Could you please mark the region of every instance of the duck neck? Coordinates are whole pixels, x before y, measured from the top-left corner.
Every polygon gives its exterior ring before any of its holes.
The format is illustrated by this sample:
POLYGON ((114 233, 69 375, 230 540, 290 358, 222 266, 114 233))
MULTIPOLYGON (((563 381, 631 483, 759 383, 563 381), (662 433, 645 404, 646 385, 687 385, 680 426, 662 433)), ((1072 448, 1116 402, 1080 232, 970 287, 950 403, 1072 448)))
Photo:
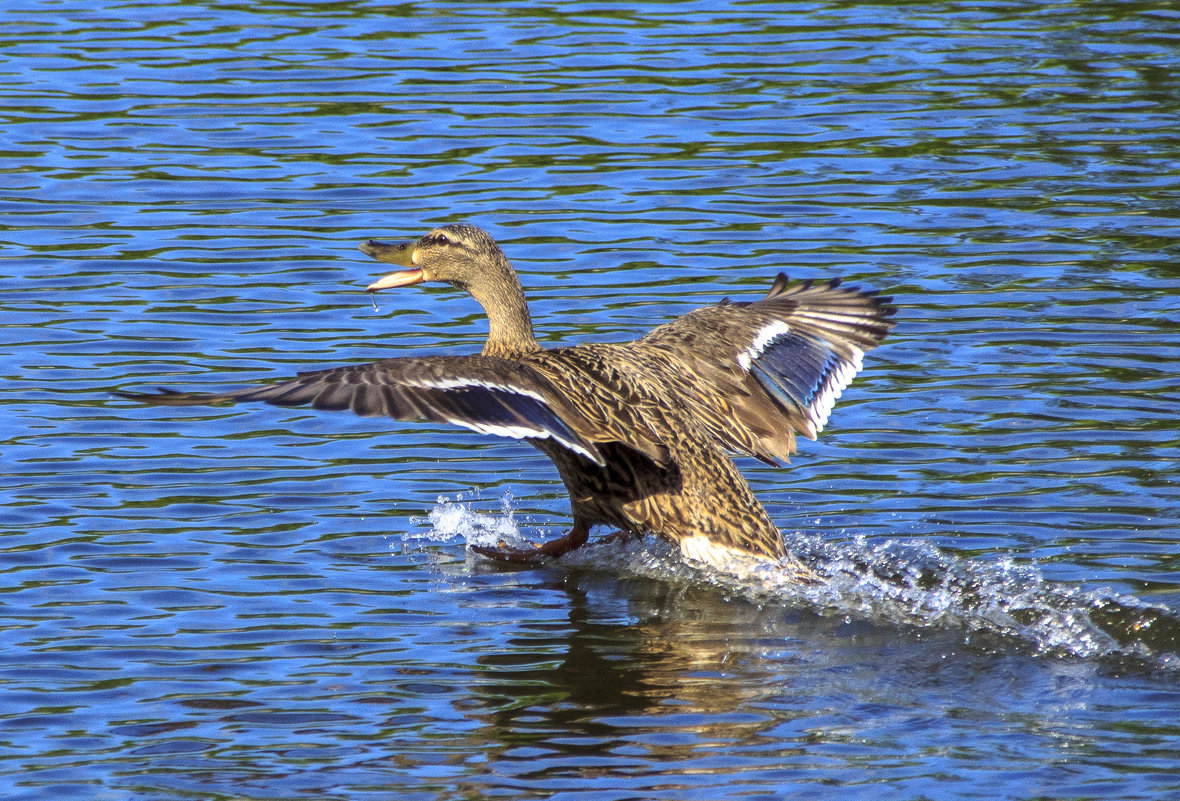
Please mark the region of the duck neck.
POLYGON ((530 316, 521 285, 516 275, 505 262, 507 269, 500 280, 479 286, 470 288, 471 294, 484 309, 489 321, 489 335, 482 352, 486 356, 512 358, 541 350, 534 337, 530 316))

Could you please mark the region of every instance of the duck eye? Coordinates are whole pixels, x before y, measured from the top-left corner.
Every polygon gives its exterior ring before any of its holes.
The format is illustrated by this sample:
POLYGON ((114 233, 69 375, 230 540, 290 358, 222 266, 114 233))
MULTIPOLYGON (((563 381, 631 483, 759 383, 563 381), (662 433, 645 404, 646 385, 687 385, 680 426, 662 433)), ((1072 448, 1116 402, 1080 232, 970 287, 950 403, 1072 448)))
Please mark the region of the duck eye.
POLYGON ((450 238, 446 234, 440 233, 436 235, 436 239, 439 244, 447 245, 452 244, 450 238))

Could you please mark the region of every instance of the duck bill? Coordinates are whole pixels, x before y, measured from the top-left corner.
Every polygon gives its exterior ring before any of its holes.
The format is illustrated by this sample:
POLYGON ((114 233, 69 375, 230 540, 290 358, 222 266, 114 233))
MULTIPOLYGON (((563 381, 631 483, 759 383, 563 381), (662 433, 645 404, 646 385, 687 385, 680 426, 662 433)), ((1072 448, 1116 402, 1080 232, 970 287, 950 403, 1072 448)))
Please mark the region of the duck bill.
POLYGON ((393 264, 411 269, 390 273, 366 287, 368 292, 420 283, 426 280, 424 272, 414 266, 414 242, 388 243, 370 240, 359 244, 359 250, 377 261, 393 264))
POLYGON ((393 272, 379 279, 366 287, 366 291, 373 292, 384 289, 411 285, 420 283, 426 280, 423 271, 419 269, 412 270, 393 272))

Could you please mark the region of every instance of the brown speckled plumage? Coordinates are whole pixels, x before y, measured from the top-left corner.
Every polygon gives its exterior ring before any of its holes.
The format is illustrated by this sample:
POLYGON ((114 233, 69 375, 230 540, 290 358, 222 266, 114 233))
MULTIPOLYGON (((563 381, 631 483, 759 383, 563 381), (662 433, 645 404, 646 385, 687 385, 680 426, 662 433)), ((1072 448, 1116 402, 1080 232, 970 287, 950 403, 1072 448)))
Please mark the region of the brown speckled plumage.
POLYGON ((119 393, 125 397, 157 404, 187 405, 260 400, 283 406, 308 405, 323 409, 350 409, 358 414, 456 423, 479 431, 529 440, 553 460, 571 496, 574 524, 570 534, 533 552, 481 549, 485 554, 525 562, 540 554, 558 555, 585 542, 591 526, 603 523, 633 534, 655 533, 679 545, 688 557, 724 566, 743 555, 775 561, 803 582, 812 572, 786 552, 781 536, 725 451, 745 452, 774 465, 794 452, 797 433, 814 439, 839 393, 860 368, 861 356, 887 336, 892 308, 883 298, 832 282, 789 285, 781 274, 765 297, 749 303, 724 302, 692 311, 633 342, 541 349, 535 340, 520 284, 506 258, 489 235, 474 226, 453 225, 434 230, 415 242, 392 245, 368 241, 360 248, 372 257, 408 268, 377 281, 370 290, 429 281, 442 281, 470 291, 489 314, 489 338, 481 355, 399 358, 306 373, 287 381, 225 393, 119 393))

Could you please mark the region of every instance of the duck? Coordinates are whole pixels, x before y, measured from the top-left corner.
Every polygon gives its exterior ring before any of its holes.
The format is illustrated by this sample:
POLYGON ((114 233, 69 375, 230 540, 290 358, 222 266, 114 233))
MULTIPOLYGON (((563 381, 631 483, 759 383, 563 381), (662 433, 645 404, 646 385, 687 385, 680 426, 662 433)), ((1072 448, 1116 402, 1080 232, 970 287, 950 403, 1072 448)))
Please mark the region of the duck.
POLYGON ((487 314, 488 334, 480 354, 406 356, 298 373, 290 379, 213 394, 158 388, 153 392, 118 391, 119 397, 146 404, 180 406, 263 402, 281 407, 302 406, 411 421, 457 424, 479 433, 527 441, 552 460, 570 497, 572 525, 563 536, 531 547, 471 546, 479 555, 522 565, 559 557, 585 545, 595 525, 614 527, 611 537, 655 535, 675 545, 685 560, 731 571, 736 564, 771 564, 788 579, 806 584, 819 581, 816 571, 787 549, 784 537, 743 477, 731 455, 745 454, 775 467, 790 459, 799 436, 814 440, 826 424, 834 404, 863 365, 863 356, 882 342, 894 325, 891 298, 844 284, 839 280, 792 282, 780 272, 762 298, 743 301, 722 300, 663 323, 635 341, 543 348, 536 339, 521 282, 502 249, 486 230, 463 223, 443 225, 409 242, 364 241, 358 248, 370 258, 399 267, 365 287, 370 294, 434 281, 467 291, 487 314))

